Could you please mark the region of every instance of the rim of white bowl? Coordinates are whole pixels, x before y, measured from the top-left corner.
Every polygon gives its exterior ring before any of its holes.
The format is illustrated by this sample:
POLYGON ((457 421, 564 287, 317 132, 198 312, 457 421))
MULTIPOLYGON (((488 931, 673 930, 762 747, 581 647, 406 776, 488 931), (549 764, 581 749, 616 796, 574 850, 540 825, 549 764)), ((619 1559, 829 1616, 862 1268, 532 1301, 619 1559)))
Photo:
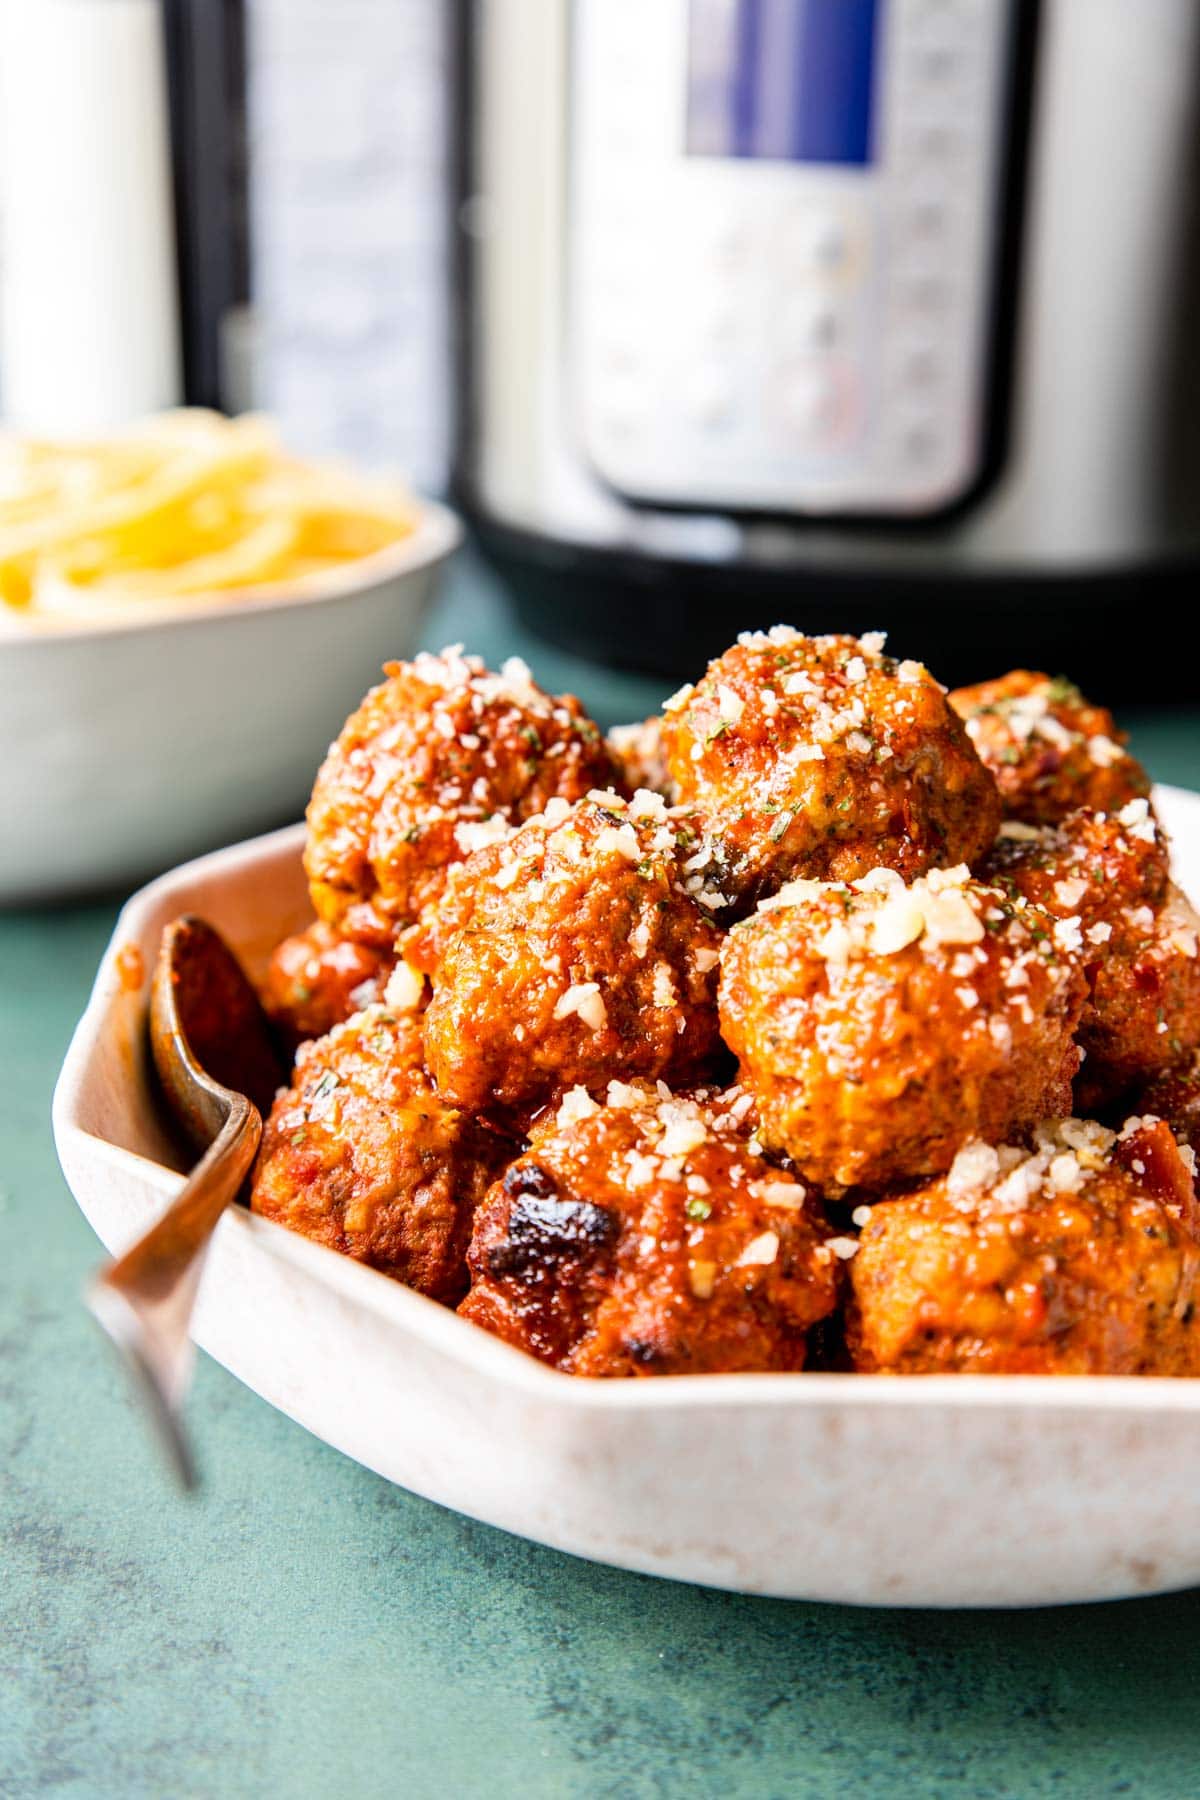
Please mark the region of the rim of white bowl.
MULTIPOLYGON (((233 1209, 221 1225, 260 1239, 267 1254, 292 1264, 321 1283, 421 1339, 431 1349, 473 1369, 482 1380, 517 1387, 544 1400, 584 1410, 658 1410, 674 1408, 876 1406, 986 1409, 1017 1405, 1037 1410, 1144 1412, 1200 1415, 1200 1379, 1135 1376, 943 1375, 900 1376, 818 1372, 680 1375, 656 1381, 618 1381, 582 1378, 555 1370, 381 1273, 240 1208, 233 1209)), ((267 858, 302 841, 303 825, 293 825, 184 863, 141 888, 123 906, 101 961, 87 1006, 74 1032, 53 1096, 52 1119, 61 1161, 66 1140, 88 1140, 99 1160, 143 1168, 145 1179, 168 1199, 184 1182, 180 1173, 87 1131, 78 1121, 79 1101, 86 1092, 93 1058, 104 1031, 105 1013, 122 980, 115 961, 119 946, 140 929, 144 918, 173 887, 267 858)), ((1194 810, 1200 831, 1200 793, 1161 785, 1154 790, 1173 809, 1194 810)))
POLYGON ((423 498, 416 501, 417 521, 410 534, 374 552, 292 582, 281 581, 239 590, 135 601, 90 620, 25 619, 19 610, 0 605, 0 645, 5 651, 20 646, 43 646, 141 632, 203 619, 219 619, 275 610, 280 611, 348 598, 396 577, 433 565, 450 555, 461 543, 465 532, 458 514, 440 502, 423 498))

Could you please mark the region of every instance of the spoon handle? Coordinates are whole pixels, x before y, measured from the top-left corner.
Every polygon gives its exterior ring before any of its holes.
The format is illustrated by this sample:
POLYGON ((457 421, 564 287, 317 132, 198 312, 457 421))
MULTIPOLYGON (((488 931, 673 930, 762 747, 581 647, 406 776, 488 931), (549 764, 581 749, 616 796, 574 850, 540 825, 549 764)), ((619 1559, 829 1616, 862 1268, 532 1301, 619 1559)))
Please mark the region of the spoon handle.
POLYGON ((236 1094, 223 1127, 173 1203, 139 1240, 96 1274, 84 1297, 91 1311, 117 1347, 133 1375, 176 1475, 185 1490, 196 1486, 195 1465, 179 1411, 189 1384, 193 1355, 189 1326, 207 1244, 222 1213, 237 1193, 256 1155, 263 1128, 260 1113, 248 1100, 236 1094))

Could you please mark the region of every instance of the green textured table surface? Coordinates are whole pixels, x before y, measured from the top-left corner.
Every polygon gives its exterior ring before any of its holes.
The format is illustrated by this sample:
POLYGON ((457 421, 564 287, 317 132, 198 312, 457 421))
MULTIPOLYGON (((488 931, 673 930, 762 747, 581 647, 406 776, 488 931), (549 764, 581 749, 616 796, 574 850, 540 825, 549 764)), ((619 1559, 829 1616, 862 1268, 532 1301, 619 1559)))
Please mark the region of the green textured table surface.
MULTIPOLYGON (((1106 1607, 1005 1614, 883 1613, 755 1600, 626 1576, 526 1544, 394 1489, 311 1438, 202 1358, 190 1413, 207 1482, 190 1502, 169 1491, 116 1374, 76 1299, 98 1247, 66 1191, 49 1142, 48 1109, 54 1077, 114 918, 118 897, 84 906, 0 916, 0 1796, 620 1795, 1195 1795, 1200 1744, 1200 1592, 1106 1607)), ((428 625, 427 642, 463 637, 489 655, 520 649, 549 682, 574 687, 607 720, 650 710, 663 684, 602 673, 525 640, 480 570, 464 565, 428 625)), ((1135 744, 1159 778, 1200 787, 1200 713, 1135 718, 1135 744)))

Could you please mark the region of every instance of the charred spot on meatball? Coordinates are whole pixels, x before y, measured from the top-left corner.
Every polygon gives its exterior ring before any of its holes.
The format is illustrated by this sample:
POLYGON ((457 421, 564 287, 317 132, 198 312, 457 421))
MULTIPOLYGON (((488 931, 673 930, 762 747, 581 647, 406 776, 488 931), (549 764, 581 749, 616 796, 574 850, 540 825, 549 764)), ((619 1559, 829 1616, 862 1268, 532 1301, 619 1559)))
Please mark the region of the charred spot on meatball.
POLYGON ((975 748, 996 779, 1006 816, 1032 824, 1055 824, 1079 806, 1114 813, 1133 799, 1148 797, 1151 785, 1144 769, 1125 747, 1127 736, 1118 729, 1110 712, 1086 699, 1069 679, 1026 670, 1015 670, 1001 677, 949 693, 950 704, 963 719, 975 748))
POLYGON ((469 1257, 473 1285, 460 1314, 557 1368, 594 1377, 654 1376, 722 1369, 797 1369, 803 1366, 809 1329, 833 1312, 839 1291, 839 1251, 817 1201, 789 1171, 770 1165, 752 1134, 753 1102, 740 1089, 674 1094, 650 1083, 613 1081, 600 1100, 575 1087, 534 1127, 532 1148, 492 1188, 477 1212, 469 1257))
POLYGON ((791 878, 855 880, 877 866, 893 867, 908 880, 936 866, 977 862, 992 842, 1001 816, 998 794, 942 688, 921 664, 885 656, 882 635, 809 637, 783 626, 748 634, 709 667, 701 682, 674 695, 664 708, 663 737, 667 768, 680 796, 703 815, 713 852, 712 882, 741 912, 791 878))
POLYGON ((552 697, 536 685, 520 659, 510 659, 496 675, 455 646, 436 657, 422 652, 413 662, 387 664, 385 682, 373 689, 346 723, 318 774, 310 802, 305 860, 314 908, 320 919, 362 942, 388 947, 442 892, 447 869, 497 834, 542 810, 553 796, 571 800, 620 779, 599 731, 573 696, 552 697))
POLYGON ((1192 1172, 1165 1123, 1135 1117, 1119 1135, 1092 1121, 1069 1119, 1039 1127, 1033 1148, 966 1145, 946 1176, 922 1190, 874 1205, 853 1261, 848 1333, 856 1369, 867 1372, 1194 1375, 1200 1372, 1200 1321, 1194 1301, 1200 1263, 1192 1172))
POLYGON ((444 897, 431 964, 433 996, 424 1021, 426 1055, 441 1092, 463 1108, 521 1122, 565 1088, 636 1075, 679 1082, 703 1077, 719 1053, 715 992, 720 934, 700 903, 704 876, 687 869, 698 835, 687 817, 667 808, 661 797, 643 792, 627 803, 615 793, 597 792, 574 807, 553 801, 544 816, 470 859, 444 897))
POLYGON ((503 1194, 510 1202, 504 1242, 491 1246, 487 1253, 488 1272, 493 1275, 518 1275, 527 1280, 569 1255, 588 1255, 609 1245, 618 1232, 617 1214, 590 1200, 559 1196, 553 1177, 536 1160, 514 1165, 502 1179, 503 1194))
POLYGON ((965 867, 934 872, 906 887, 895 872, 881 869, 850 885, 795 881, 729 933, 722 958, 720 1006, 724 1038, 740 1059, 740 1080, 757 1098, 764 1142, 792 1158, 800 1174, 830 1194, 877 1190, 943 1171, 967 1136, 1005 1137, 1070 1105, 1070 1082, 1080 1058, 1072 1039, 1087 991, 1083 970, 1071 942, 1042 909, 973 879, 965 867))
POLYGON ((251 1209, 317 1242, 363 1262, 433 1298, 453 1305, 467 1288, 465 1255, 475 1206, 498 1171, 518 1148, 452 1108, 437 1094, 423 1066, 419 1022, 375 1006, 353 1017, 325 1037, 300 1048, 293 1085, 279 1095, 268 1119, 252 1182, 251 1209))

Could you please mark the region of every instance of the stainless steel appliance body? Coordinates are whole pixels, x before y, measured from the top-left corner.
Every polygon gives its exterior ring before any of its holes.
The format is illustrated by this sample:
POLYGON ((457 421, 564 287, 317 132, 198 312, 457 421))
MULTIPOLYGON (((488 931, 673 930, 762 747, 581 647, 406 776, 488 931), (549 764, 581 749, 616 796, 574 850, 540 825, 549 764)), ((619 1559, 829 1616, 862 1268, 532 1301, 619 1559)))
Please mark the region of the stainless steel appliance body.
POLYGON ((1196 176, 1200 171, 1200 5, 1188 0, 749 0, 465 0, 462 16, 464 138, 459 197, 463 358, 457 489, 497 555, 521 565, 526 606, 557 636, 592 651, 673 669, 726 642, 734 629, 780 616, 817 627, 883 623, 956 676, 1018 646, 1085 665, 1101 633, 1127 684, 1148 684, 1134 647, 1114 658, 1112 632, 1148 602, 1187 597, 1200 571, 1200 282, 1196 176), (538 578, 568 568, 572 588, 538 578))

